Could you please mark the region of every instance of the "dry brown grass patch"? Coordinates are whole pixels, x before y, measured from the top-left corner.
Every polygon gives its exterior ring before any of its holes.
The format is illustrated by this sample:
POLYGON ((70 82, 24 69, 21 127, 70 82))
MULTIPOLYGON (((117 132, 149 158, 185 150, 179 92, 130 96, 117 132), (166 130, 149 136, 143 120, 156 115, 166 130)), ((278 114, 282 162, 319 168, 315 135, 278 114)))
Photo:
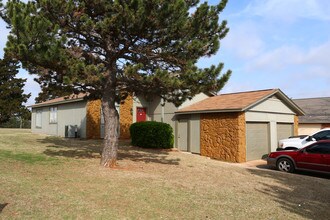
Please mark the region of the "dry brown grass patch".
POLYGON ((15 154, 21 154, 41 156, 47 160, 30 163, 23 160, 17 160, 11 156, 0 159, 0 209, 0 219, 117 219, 267 219, 271 218, 278 219, 326 219, 330 214, 330 190, 328 177, 296 174, 286 174, 266 169, 248 169, 244 167, 209 159, 201 156, 174 151, 150 150, 129 146, 129 142, 121 142, 119 153, 118 168, 114 169, 106 169, 99 166, 100 156, 101 140, 83 140, 65 139, 18 132, 16 136, 7 130, 0 130, 0 151, 9 151, 15 154))

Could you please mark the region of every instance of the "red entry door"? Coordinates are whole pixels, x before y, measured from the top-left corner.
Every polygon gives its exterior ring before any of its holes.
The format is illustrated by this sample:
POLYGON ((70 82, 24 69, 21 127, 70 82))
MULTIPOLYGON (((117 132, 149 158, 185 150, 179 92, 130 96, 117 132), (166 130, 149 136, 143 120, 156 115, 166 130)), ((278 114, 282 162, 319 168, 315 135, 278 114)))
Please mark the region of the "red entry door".
POLYGON ((146 121, 146 108, 138 107, 137 106, 137 111, 136 120, 137 122, 146 121))

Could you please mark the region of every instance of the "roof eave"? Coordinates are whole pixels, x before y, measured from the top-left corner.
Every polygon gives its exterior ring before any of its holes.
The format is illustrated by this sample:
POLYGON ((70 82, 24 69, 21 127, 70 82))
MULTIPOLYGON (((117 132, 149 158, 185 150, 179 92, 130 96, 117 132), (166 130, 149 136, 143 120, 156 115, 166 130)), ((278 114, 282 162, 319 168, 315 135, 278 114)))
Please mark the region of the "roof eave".
POLYGON ((27 106, 33 108, 44 107, 56 105, 71 103, 76 102, 82 101, 85 99, 83 98, 75 98, 77 99, 64 100, 56 102, 50 103, 44 103, 44 104, 42 103, 29 106, 27 106))
POLYGON ((279 93, 281 97, 284 98, 284 99, 288 105, 292 107, 295 111, 296 109, 297 116, 302 116, 306 115, 304 111, 295 103, 294 102, 294 101, 285 95, 282 91, 278 89, 278 95, 279 93))
POLYGON ((200 110, 184 111, 182 112, 178 111, 174 113, 178 115, 189 114, 193 114, 210 113, 220 113, 237 112, 241 112, 244 110, 242 109, 214 109, 210 110, 200 110))
POLYGON ((257 105, 274 95, 278 94, 283 100, 286 104, 290 106, 291 109, 295 111, 295 112, 298 116, 302 116, 305 115, 305 112, 296 104, 289 98, 279 89, 273 89, 275 90, 271 93, 267 95, 255 102, 244 108, 243 107, 243 111, 246 111, 257 105))

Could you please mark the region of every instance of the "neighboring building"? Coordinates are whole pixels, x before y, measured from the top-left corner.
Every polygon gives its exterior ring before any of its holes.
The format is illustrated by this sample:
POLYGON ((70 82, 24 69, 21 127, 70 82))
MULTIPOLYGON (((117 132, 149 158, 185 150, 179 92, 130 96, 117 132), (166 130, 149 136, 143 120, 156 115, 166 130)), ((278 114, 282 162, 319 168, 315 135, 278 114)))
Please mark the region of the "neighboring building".
POLYGON ((233 162, 243 162, 251 160, 260 159, 271 151, 275 151, 278 144, 278 140, 294 135, 298 134, 298 123, 297 116, 304 115, 303 111, 279 89, 226 94, 212 97, 199 102, 177 111, 177 142, 180 149, 196 153, 213 158, 233 162))
POLYGON ((299 127, 298 131, 299 135, 309 135, 323 128, 330 127, 330 97, 325 97, 321 98, 314 98, 296 99, 292 100, 299 106, 303 109, 306 114, 305 116, 299 116, 299 127))
MULTIPOLYGON (((120 117, 120 138, 129 138, 129 126, 136 121, 162 121, 171 125, 174 132, 175 141, 174 146, 181 150, 199 154, 221 160, 235 162, 244 162, 250 160, 259 159, 264 155, 276 149, 278 140, 298 134, 298 117, 305 113, 279 89, 266 90, 227 94, 215 96, 202 93, 185 102, 179 107, 175 107, 172 103, 162 102, 161 98, 156 98, 149 102, 139 96, 129 96, 123 104, 117 105, 120 117)), ((83 138, 102 138, 104 134, 100 100, 87 101, 80 95, 68 99, 60 98, 37 104, 32 106, 32 133, 42 133, 64 137, 73 137, 77 135, 83 138)))

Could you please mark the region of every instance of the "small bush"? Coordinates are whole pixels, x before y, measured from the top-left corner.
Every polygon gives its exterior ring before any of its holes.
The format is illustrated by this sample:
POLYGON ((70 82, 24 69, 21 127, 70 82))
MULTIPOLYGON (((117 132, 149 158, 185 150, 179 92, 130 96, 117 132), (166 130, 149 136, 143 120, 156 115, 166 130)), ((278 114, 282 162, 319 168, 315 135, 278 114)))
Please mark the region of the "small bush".
POLYGON ((168 124, 160 122, 150 121, 144 121, 146 122, 141 122, 133 123, 130 127, 130 131, 132 143, 132 145, 141 147, 146 148, 172 148, 173 146, 174 140, 173 131, 172 127, 168 124))

